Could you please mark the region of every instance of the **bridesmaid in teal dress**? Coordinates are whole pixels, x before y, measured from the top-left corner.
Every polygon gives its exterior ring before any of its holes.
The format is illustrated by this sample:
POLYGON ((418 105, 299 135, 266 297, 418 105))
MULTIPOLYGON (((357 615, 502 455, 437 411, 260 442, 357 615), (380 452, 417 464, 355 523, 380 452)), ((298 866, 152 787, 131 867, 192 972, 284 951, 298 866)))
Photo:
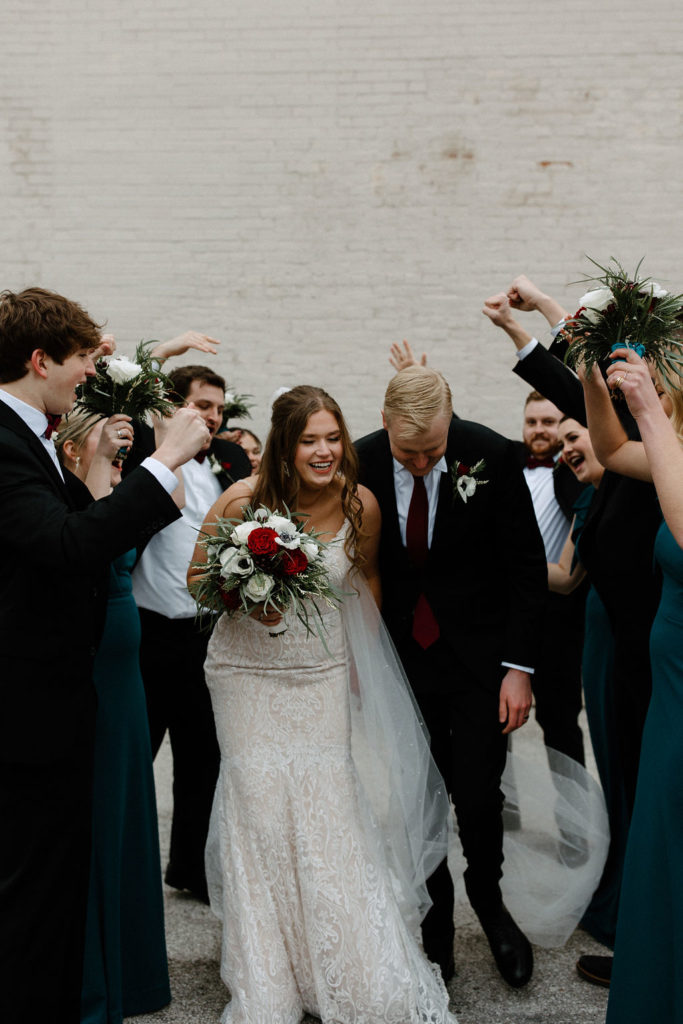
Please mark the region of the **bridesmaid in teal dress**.
MULTIPOLYGON (((683 1024, 683 771, 683 446, 683 393, 669 386, 658 395, 650 377, 651 368, 631 350, 617 350, 618 361, 607 370, 609 387, 620 387, 638 424, 642 442, 628 441, 615 427, 607 390, 601 381, 586 382, 589 425, 602 461, 619 473, 654 482, 665 520, 656 538, 655 555, 663 575, 662 597, 651 633, 652 696, 643 735, 636 797, 626 854, 607 1018, 607 1024, 639 1024, 649 1021, 683 1024)), ((613 538, 628 559, 629 538, 613 538)))
MULTIPOLYGON (((629 818, 619 754, 614 695, 612 629, 607 611, 595 588, 591 585, 586 601, 582 676, 586 712, 593 750, 607 808, 610 831, 610 847, 600 882, 580 923, 589 934, 610 948, 614 945, 620 889, 629 818)), ((565 418, 559 423, 558 438, 561 443, 563 459, 581 482, 588 484, 574 507, 574 520, 570 536, 558 564, 548 566, 550 588, 564 594, 577 587, 586 574, 581 557, 583 548, 582 529, 604 472, 594 453, 587 429, 573 418, 565 418)))
MULTIPOLYGON (((110 587, 104 631, 94 666, 94 679, 98 698, 94 766, 92 851, 81 1006, 81 1024, 121 1024, 124 1017, 155 1011, 168 1003, 171 997, 166 954, 160 858, 152 758, 144 692, 138 661, 140 630, 138 611, 132 595, 131 571, 136 553, 130 552, 117 559, 110 568, 110 587)), ((120 478, 120 467, 111 464, 118 447, 127 447, 127 438, 117 438, 117 431, 127 432, 127 417, 114 417, 108 421, 72 413, 59 431, 58 447, 63 463, 88 483, 95 497, 103 496, 120 478)))

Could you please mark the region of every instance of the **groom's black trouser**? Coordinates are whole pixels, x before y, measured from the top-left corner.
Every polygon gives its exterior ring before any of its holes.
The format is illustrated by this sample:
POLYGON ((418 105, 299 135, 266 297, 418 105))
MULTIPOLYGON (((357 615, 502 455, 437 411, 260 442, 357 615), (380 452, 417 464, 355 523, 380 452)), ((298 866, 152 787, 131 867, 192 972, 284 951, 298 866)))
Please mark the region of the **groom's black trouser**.
MULTIPOLYGON (((411 638, 398 649, 429 733, 432 754, 454 802, 460 836, 467 865, 464 877, 468 897, 475 911, 483 916, 497 908, 501 900, 502 851, 503 831, 501 815, 503 800, 500 783, 505 764, 507 739, 498 720, 499 696, 497 690, 487 690, 460 665, 455 665, 453 651, 440 639, 424 652, 411 638)), ((426 953, 433 959, 442 960, 443 949, 453 938, 453 887, 445 860, 427 883, 433 904, 422 925, 426 953)))
POLYGON ((218 773, 220 758, 210 697, 204 678, 204 664, 210 631, 194 618, 171 619, 145 609, 140 609, 141 631, 140 664, 145 688, 153 757, 155 756, 168 729, 173 755, 173 798, 174 804, 169 857, 166 879, 169 884, 189 889, 201 896, 206 896, 204 852, 210 814, 218 773))
POLYGON ((42 1020, 54 1024, 79 1024, 91 838, 92 736, 88 736, 67 758, 44 765, 0 763, 0 1021, 4 1024, 34 1024, 42 1020))

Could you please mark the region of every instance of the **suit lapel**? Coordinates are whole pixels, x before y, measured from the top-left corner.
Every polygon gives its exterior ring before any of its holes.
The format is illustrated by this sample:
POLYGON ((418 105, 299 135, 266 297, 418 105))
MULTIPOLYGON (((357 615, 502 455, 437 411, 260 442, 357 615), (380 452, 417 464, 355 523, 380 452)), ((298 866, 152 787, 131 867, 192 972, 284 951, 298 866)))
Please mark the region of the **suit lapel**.
POLYGON ((45 474, 53 487, 72 509, 74 505, 71 496, 56 466, 39 438, 26 424, 5 402, 0 402, 0 425, 4 426, 13 432, 35 457, 41 469, 45 474))

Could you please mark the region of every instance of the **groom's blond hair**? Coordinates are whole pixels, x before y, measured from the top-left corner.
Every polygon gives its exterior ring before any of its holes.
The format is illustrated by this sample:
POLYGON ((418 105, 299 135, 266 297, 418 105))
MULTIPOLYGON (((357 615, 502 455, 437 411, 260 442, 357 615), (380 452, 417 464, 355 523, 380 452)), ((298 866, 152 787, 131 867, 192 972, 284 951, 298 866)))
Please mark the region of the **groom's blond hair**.
POLYGON ((396 420, 401 419, 400 437, 405 438, 413 437, 429 429, 434 420, 440 416, 450 417, 453 411, 451 390, 446 380, 440 372, 420 365, 414 365, 401 370, 389 382, 384 401, 384 417, 388 427, 396 420))

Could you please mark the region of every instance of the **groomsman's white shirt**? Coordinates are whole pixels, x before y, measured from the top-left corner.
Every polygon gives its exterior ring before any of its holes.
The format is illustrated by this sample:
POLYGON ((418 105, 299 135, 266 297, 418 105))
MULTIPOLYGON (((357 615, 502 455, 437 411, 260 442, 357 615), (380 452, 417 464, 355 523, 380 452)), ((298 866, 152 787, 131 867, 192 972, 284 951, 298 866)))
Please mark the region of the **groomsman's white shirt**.
POLYGON ((182 467, 186 501, 181 517, 159 532, 149 541, 133 573, 133 593, 138 607, 152 611, 171 619, 193 618, 196 613, 196 603, 187 590, 186 577, 201 527, 208 511, 223 490, 207 459, 200 464, 193 458, 182 467))

